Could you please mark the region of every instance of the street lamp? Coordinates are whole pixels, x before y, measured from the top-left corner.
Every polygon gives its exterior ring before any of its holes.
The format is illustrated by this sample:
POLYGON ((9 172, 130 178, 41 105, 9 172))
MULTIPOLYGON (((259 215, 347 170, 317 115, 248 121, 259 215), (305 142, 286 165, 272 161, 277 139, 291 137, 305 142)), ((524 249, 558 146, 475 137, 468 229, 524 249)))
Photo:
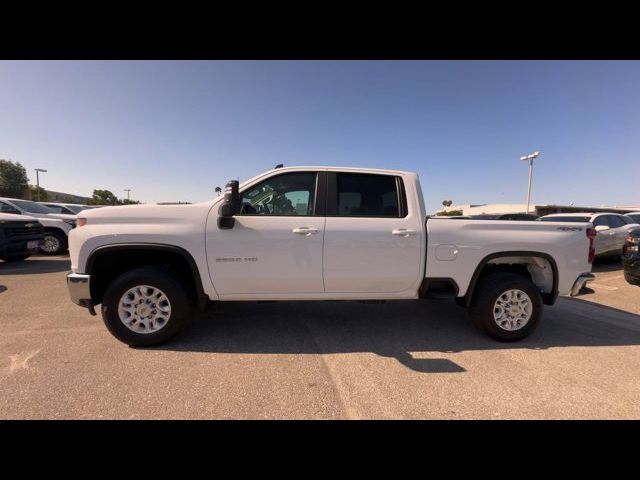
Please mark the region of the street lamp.
POLYGON ((127 199, 129 202, 129 196, 131 189, 125 189, 123 190, 127 192, 127 199))
POLYGON ((529 209, 531 194, 532 174, 533 164, 533 160, 539 157, 540 153, 541 152, 537 151, 532 154, 520 157, 520 160, 529 161, 529 172, 528 189, 527 202, 526 213, 529 214, 529 209))
POLYGON ((41 172, 46 173, 47 171, 48 170, 37 168, 34 170, 36 171, 37 181, 37 200, 39 203, 40 199, 40 194, 39 177, 39 173, 41 172))

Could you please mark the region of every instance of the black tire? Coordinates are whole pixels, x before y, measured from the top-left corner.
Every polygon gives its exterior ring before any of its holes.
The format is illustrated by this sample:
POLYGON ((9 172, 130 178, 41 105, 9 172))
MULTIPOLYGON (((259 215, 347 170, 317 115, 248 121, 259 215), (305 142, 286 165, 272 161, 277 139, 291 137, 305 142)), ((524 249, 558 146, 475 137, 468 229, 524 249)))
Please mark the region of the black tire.
POLYGON ((507 272, 496 272, 483 277, 474 292, 469 310, 469 314, 478 328, 497 340, 508 342, 521 340, 529 336, 537 327, 542 316, 543 303, 539 289, 528 279, 520 275, 507 272), (531 317, 525 325, 517 330, 507 330, 498 325, 494 318, 494 306, 498 298, 506 291, 511 289, 520 290, 528 295, 531 300, 532 306, 531 317))
POLYGON ((67 239, 64 234, 53 231, 45 231, 43 239, 40 245, 39 251, 44 255, 57 255, 61 254, 66 251, 67 247, 67 239), (57 241, 58 247, 54 250, 44 250, 43 247, 44 242, 46 241, 49 236, 57 241))
POLYGON ((109 331, 120 341, 130 346, 144 347, 162 344, 171 338, 190 323, 194 305, 188 293, 176 277, 166 269, 154 266, 147 266, 134 269, 117 277, 108 287, 103 297, 101 310, 104 323, 109 331), (162 291, 168 298, 171 308, 170 316, 164 325, 154 333, 138 333, 131 330, 121 321, 118 312, 118 306, 121 298, 128 290, 139 285, 148 285, 162 291))
POLYGON ((32 255, 30 254, 21 254, 21 255, 1 256, 0 257, 3 261, 8 262, 15 262, 22 261, 30 257, 32 255))

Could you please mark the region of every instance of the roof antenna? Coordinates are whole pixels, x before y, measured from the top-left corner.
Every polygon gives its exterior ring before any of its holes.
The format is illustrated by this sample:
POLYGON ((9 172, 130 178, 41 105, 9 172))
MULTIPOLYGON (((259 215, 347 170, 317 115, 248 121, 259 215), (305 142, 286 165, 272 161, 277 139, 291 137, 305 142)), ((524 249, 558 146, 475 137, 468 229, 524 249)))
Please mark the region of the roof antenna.
POLYGON ((283 168, 284 165, 282 164, 277 164, 274 168, 276 169, 283 168))

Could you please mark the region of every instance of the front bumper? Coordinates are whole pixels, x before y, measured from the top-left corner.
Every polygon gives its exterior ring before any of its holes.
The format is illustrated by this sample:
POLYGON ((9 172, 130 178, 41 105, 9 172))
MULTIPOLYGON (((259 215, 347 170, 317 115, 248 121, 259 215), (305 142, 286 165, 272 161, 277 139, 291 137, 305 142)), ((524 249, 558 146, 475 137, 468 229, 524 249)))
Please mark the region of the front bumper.
POLYGON ((586 272, 579 275, 574 284, 571 290, 570 296, 577 296, 586 283, 595 279, 595 274, 588 272, 586 272))
POLYGON ((89 309, 92 314, 96 314, 93 311, 93 302, 91 298, 90 287, 90 275, 80 274, 71 272, 67 276, 67 285, 70 297, 72 302, 78 305, 89 309))

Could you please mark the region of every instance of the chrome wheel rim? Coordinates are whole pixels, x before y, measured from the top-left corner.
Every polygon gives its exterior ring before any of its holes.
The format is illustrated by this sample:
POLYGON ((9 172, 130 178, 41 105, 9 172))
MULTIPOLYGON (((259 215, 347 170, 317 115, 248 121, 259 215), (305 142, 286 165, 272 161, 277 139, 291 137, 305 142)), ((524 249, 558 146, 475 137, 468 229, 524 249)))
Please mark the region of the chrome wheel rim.
POLYGON ((516 289, 510 289, 500 294, 494 304, 493 311, 493 318, 497 325, 504 330, 511 331, 515 331, 524 327, 530 321, 533 311, 533 305, 530 297, 524 291, 516 289))
POLYGON ((40 245, 41 250, 47 253, 54 253, 59 250, 60 246, 60 240, 56 236, 52 235, 45 235, 40 245))
POLYGON ((136 333, 143 334, 147 334, 154 333, 165 327, 171 315, 171 305, 167 296, 159 288, 147 285, 140 285, 129 289, 124 293, 120 299, 118 307, 118 314, 121 321, 128 329, 136 333))

